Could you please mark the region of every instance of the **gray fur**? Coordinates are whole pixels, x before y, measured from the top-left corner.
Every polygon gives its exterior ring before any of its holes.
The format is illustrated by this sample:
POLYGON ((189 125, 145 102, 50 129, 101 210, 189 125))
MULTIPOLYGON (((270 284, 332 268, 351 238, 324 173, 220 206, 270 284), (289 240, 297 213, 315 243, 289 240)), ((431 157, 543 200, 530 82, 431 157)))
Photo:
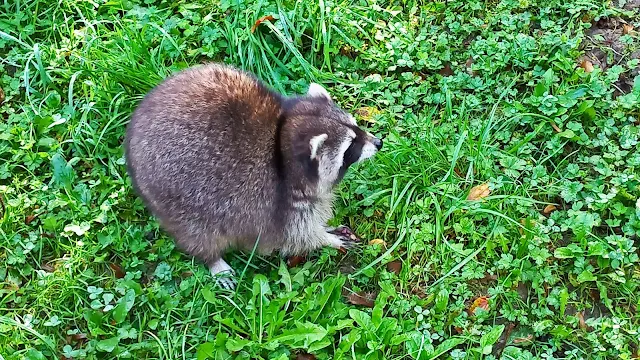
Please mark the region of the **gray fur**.
POLYGON ((277 250, 286 255, 299 254, 324 246, 345 246, 345 239, 327 232, 326 223, 332 216, 332 189, 341 179, 350 164, 363 159, 362 149, 368 149, 367 158, 381 146, 381 141, 357 127, 352 117, 334 104, 320 85, 313 84, 309 95, 294 97, 285 97, 269 89, 252 75, 224 65, 211 64, 191 68, 169 77, 146 96, 135 111, 127 130, 125 148, 128 170, 138 194, 183 251, 203 261, 212 269, 220 268, 221 255, 230 248, 252 250, 257 239, 259 253, 270 253, 277 250))

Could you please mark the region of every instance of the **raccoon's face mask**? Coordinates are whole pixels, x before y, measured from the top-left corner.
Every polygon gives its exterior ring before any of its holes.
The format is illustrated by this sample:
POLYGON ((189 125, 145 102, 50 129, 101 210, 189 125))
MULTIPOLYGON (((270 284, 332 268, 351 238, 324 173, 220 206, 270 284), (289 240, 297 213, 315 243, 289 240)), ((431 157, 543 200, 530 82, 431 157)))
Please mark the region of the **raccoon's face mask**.
POLYGON ((383 141, 358 127, 354 117, 333 105, 329 94, 321 85, 311 84, 307 95, 314 97, 324 97, 331 103, 331 107, 323 121, 327 122, 322 133, 312 136, 309 142, 311 161, 317 161, 319 184, 324 187, 332 187, 341 181, 349 167, 353 164, 371 157, 381 149, 383 141))

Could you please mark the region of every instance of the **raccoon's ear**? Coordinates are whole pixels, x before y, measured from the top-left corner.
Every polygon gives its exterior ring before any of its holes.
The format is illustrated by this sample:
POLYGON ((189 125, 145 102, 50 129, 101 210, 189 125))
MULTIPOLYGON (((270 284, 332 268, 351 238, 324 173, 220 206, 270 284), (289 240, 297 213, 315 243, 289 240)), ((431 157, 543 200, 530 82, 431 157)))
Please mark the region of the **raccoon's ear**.
POLYGON ((328 137, 327 133, 323 134, 312 137, 309 143, 310 145, 310 158, 312 159, 316 159, 318 154, 318 151, 320 147, 328 137))
POLYGON ((324 97, 329 100, 331 100, 330 94, 327 91, 322 85, 315 83, 311 83, 309 87, 307 95, 314 97, 324 97))

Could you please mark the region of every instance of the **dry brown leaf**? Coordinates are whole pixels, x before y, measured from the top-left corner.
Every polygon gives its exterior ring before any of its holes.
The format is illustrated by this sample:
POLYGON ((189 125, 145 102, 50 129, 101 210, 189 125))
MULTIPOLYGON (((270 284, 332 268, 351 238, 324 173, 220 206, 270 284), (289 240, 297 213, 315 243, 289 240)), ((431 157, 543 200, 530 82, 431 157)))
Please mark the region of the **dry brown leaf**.
POLYGON ((585 321, 583 312, 579 312, 575 315, 578 317, 579 321, 579 325, 580 329, 585 330, 587 329, 587 326, 585 321))
POLYGON ((369 240, 369 245, 381 245, 385 247, 387 245, 385 241, 381 239, 374 239, 370 241, 369 240))
POLYGON ((472 66, 474 62, 474 61, 473 57, 470 56, 467 60, 465 64, 466 69, 468 74, 475 76, 477 74, 476 71, 473 70, 472 66))
POLYGON ((41 265, 41 269, 45 271, 50 273, 55 271, 55 267, 50 263, 45 263, 41 265))
POLYGON ((287 263, 288 267, 295 267, 302 263, 306 261, 306 260, 305 256, 289 256, 287 259, 287 263))
POLYGON ((552 212, 556 210, 558 208, 553 204, 548 204, 543 210, 543 214, 548 215, 552 212))
POLYGON ((123 270, 120 265, 114 263, 110 263, 109 266, 114 272, 115 277, 119 279, 124 277, 125 276, 125 272, 123 270))
POLYGON ((472 188, 467 198, 467 200, 473 200, 471 201, 482 199, 487 197, 490 193, 489 184, 487 183, 483 183, 485 184, 478 185, 472 188))
POLYGON ((562 131, 552 120, 550 123, 553 129, 558 133, 562 132, 562 131))
POLYGON ((347 301, 352 304, 357 305, 373 308, 375 304, 375 299, 378 294, 371 292, 360 292, 358 293, 352 293, 347 296, 347 301))
POLYGON ((447 63, 438 73, 444 77, 452 76, 454 73, 451 68, 449 63, 447 63))
POLYGON ((531 334, 530 334, 525 337, 517 338, 516 337, 513 341, 514 344, 526 344, 531 342, 534 338, 535 337, 531 334))
POLYGON ((316 359, 315 355, 307 353, 300 353, 296 355, 296 360, 316 360, 316 359))
POLYGON ((78 334, 74 334, 68 335, 66 337, 66 343, 69 344, 76 342, 84 343, 87 339, 87 335, 83 333, 76 333, 78 334))
POLYGON ((38 216, 34 214, 30 215, 28 215, 25 219, 25 224, 28 225, 38 216))
POLYGON ((628 24, 623 24, 623 34, 628 34, 633 31, 634 27, 632 25, 628 24))
POLYGON ((399 260, 396 260, 392 261, 387 264, 387 269, 388 271, 396 274, 400 274, 402 267, 402 262, 399 260))
POLYGON ((470 306, 468 311, 470 315, 474 314, 476 309, 479 308, 483 309, 483 310, 487 311, 489 310, 488 297, 486 296, 481 296, 474 300, 474 301, 470 306))
POLYGON ((506 325, 502 334, 499 338, 497 342, 493 345, 492 354, 496 359, 500 359, 503 351, 507 344, 507 342, 510 337, 513 330, 516 326, 513 322, 506 325))
POLYGON ((3 90, 4 89, 0 88, 0 104, 2 104, 5 99, 5 95, 3 90))
POLYGON ((262 22, 267 21, 273 21, 276 19, 271 15, 267 15, 258 19, 254 24, 251 29, 251 33, 254 33, 256 29, 262 22))
POLYGON ((465 66, 469 69, 471 68, 474 62, 474 61, 473 57, 470 56, 467 60, 465 64, 465 66))
POLYGON ((498 278, 498 276, 494 274, 492 274, 486 273, 484 277, 481 279, 480 279, 481 281, 490 282, 496 281, 498 278))
POLYGON ((594 67, 591 61, 587 60, 588 59, 583 59, 581 63, 580 62, 580 67, 584 69, 586 73, 590 73, 594 71, 594 67))

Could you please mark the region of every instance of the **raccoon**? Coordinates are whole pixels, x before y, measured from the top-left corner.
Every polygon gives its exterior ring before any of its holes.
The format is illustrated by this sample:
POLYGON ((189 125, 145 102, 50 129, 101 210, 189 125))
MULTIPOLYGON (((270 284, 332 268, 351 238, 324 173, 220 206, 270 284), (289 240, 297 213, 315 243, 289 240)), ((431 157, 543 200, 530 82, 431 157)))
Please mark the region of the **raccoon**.
POLYGON ((346 248, 353 245, 349 237, 326 226, 332 215, 332 192, 352 164, 372 157, 382 146, 382 140, 358 127, 354 118, 335 104, 328 93, 321 85, 312 83, 305 95, 289 97, 277 93, 251 73, 226 65, 216 63, 192 67, 170 76, 148 93, 135 110, 127 127, 124 146, 127 170, 135 190, 166 232, 174 238, 178 248, 206 264, 213 275, 223 287, 232 288, 236 285, 229 277, 234 272, 221 256, 229 249, 251 250, 255 247, 261 255, 278 251, 284 256, 296 255, 326 246, 346 248))

